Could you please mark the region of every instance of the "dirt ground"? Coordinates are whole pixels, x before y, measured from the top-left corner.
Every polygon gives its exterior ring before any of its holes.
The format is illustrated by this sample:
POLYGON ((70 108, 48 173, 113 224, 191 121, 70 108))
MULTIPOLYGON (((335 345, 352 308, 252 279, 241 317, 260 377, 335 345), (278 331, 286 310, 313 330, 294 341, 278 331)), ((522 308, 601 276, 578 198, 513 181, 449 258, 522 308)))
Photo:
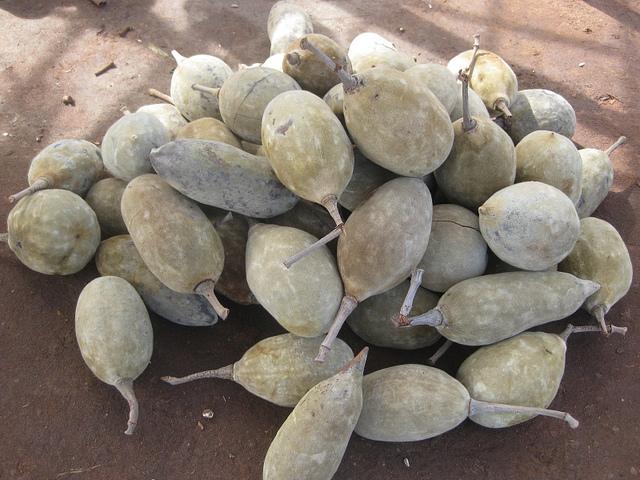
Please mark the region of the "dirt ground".
MULTIPOLYGON (((73 314, 79 291, 96 273, 93 265, 68 278, 39 275, 23 266, 6 247, 0 246, 0 479, 259 479, 265 452, 289 410, 268 404, 229 382, 211 380, 173 388, 158 380, 162 374, 181 374, 231 363, 258 340, 282 331, 261 308, 234 308, 228 321, 210 328, 190 330, 153 317, 155 340, 152 363, 135 384, 142 410, 138 432, 132 437, 125 437, 126 405, 116 390, 97 381, 83 363, 74 336, 73 314), (204 409, 212 409, 213 419, 202 418, 204 409)), ((272 1, 142 0, 111 0, 101 9, 86 0, 0 1, 0 159, 0 195, 4 197, 24 187, 30 159, 45 145, 62 138, 82 138, 98 142, 125 105, 132 109, 155 101, 144 94, 149 86, 167 91, 174 62, 167 54, 173 48, 186 55, 208 53, 222 57, 231 65, 261 61, 269 55, 266 20, 272 1), (118 66, 98 78, 93 73, 111 60, 118 66), (72 95, 77 105, 64 106, 62 95, 72 95)), ((369 30, 381 33, 422 62, 443 62, 470 46, 472 33, 480 32, 484 46, 501 54, 517 72, 521 88, 546 87, 564 95, 575 108, 579 123, 574 139, 581 145, 605 148, 624 133, 631 141, 612 156, 616 174, 614 188, 596 215, 617 226, 638 266, 640 254, 638 159, 639 154, 640 4, 634 0, 539 0, 535 2, 497 0, 315 1, 299 1, 312 15, 317 32, 329 34, 344 46, 358 33, 369 30)), ((540 418, 507 430, 489 430, 468 422, 447 434, 428 441, 402 444, 374 443, 354 436, 335 479, 475 479, 502 478, 553 479, 635 479, 640 473, 640 328, 636 318, 640 303, 637 279, 630 294, 609 312, 609 321, 631 328, 628 337, 606 339, 598 335, 576 335, 570 339, 565 379, 552 408, 569 411, 582 423, 576 431, 557 421, 540 418)), ((408 362, 424 363, 433 349, 409 352, 372 348, 367 371, 408 362)), ((452 375, 471 349, 456 347, 439 365, 452 375)), ((346 328, 341 335, 356 351, 364 344, 346 328)), ((11 206, 0 201, 0 216, 5 219, 11 206)), ((548 326, 548 331, 561 331, 565 322, 548 326)), ((573 321, 589 321, 579 313, 573 321)))

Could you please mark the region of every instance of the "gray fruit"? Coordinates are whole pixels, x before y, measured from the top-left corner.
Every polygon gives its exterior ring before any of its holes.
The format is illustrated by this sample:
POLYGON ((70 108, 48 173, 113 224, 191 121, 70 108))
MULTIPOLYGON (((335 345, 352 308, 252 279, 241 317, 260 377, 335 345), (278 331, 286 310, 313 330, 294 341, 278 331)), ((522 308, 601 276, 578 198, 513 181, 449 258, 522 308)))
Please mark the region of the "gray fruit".
POLYGON ((335 227, 335 223, 331 217, 325 209, 318 205, 301 199, 292 209, 278 216, 269 219, 269 223, 276 225, 291 227, 299 229, 311 234, 315 237, 321 237, 328 231, 335 227))
MULTIPOLYGON (((469 107, 470 115, 475 118, 479 118, 490 119, 491 117, 486 107, 476 92, 470 87, 468 91, 469 103, 469 107)), ((454 122, 463 117, 462 96, 461 89, 462 91, 462 86, 458 84, 457 96, 455 105, 450 114, 451 121, 454 122)))
POLYGON ((309 33, 313 33, 313 27, 310 16, 301 7, 286 1, 278 1, 272 7, 269 13, 267 25, 267 31, 271 44, 270 55, 282 54, 286 53, 290 44, 297 39, 309 33))
POLYGON ((122 195, 126 186, 126 182, 116 178, 106 178, 95 183, 88 192, 85 199, 88 204, 95 212, 103 234, 106 237, 128 233, 122 217, 120 207, 122 195))
POLYGON ((416 66, 416 61, 409 55, 405 53, 393 50, 379 50, 381 51, 371 52, 360 57, 356 62, 352 62, 353 73, 361 73, 366 70, 383 66, 403 72, 408 70, 416 66))
POLYGON ((122 278, 109 276, 95 279, 85 286, 78 299, 75 314, 75 331, 80 351, 85 362, 95 376, 105 383, 116 387, 129 404, 130 410, 127 430, 125 434, 132 435, 138 420, 138 403, 133 390, 133 382, 145 369, 150 361, 153 348, 153 332, 149 317, 141 298, 133 287, 122 278))
POLYGON ((516 144, 526 136, 534 131, 541 130, 553 131, 570 139, 575 132, 576 124, 576 117, 574 109, 564 97, 552 91, 544 89, 529 89, 517 92, 510 107, 512 115, 509 132, 511 137, 516 144))
POLYGON ((412 67, 405 71, 407 75, 425 83, 425 84, 434 94, 438 98, 449 114, 451 114, 455 107, 460 94, 459 89, 455 75, 448 70, 445 66, 436 64, 420 64, 412 67))
POLYGON ((354 152, 354 166, 353 173, 349 182, 340 196, 338 200, 339 204, 348 210, 352 211, 356 208, 364 201, 379 187, 388 181, 398 176, 387 170, 368 160, 357 148, 354 152))
POLYGON ((343 112, 344 90, 342 84, 338 83, 333 87, 324 95, 323 99, 339 119, 344 120, 343 112))
POLYGON ((364 57, 372 53, 389 52, 395 52, 397 50, 394 44, 378 34, 371 32, 365 32, 356 36, 351 42, 348 51, 348 55, 352 63, 358 62, 364 57))
POLYGON ((242 148, 241 143, 231 130, 221 121, 217 119, 209 117, 204 117, 190 122, 180 129, 176 135, 176 139, 195 139, 215 141, 231 145, 237 148, 242 148))
POLYGON ((181 114, 175 106, 165 103, 153 104, 143 106, 138 109, 137 112, 145 112, 153 115, 160 121, 170 134, 170 140, 175 139, 179 130, 187 124, 187 121, 181 114))

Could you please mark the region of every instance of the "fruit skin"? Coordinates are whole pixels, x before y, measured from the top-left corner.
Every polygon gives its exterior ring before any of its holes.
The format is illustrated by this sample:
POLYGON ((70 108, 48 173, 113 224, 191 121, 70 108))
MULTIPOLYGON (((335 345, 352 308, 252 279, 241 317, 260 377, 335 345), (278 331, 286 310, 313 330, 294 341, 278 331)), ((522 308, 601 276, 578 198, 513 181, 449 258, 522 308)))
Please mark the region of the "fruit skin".
MULTIPOLYGON (((558 392, 565 368, 566 343, 557 335, 541 332, 524 332, 512 338, 478 349, 463 362, 458 371, 457 378, 468 390, 472 398, 487 402, 544 408, 548 408, 558 392)), ((528 414, 498 413, 479 413, 470 417, 474 422, 489 428, 500 428, 512 426, 527 421, 535 416, 528 414)))
POLYGON ((559 265, 559 270, 570 273, 580 278, 591 280, 600 284, 601 288, 587 299, 582 307, 591 314, 598 307, 604 308, 604 314, 629 291, 633 278, 633 268, 628 250, 618 231, 606 221, 591 216, 580 221, 580 235, 572 251, 559 265))
POLYGON ((354 433, 371 440, 391 442, 404 442, 428 439, 449 431, 464 421, 468 416, 470 398, 466 388, 458 381, 441 370, 421 365, 405 364, 379 370, 365 376, 363 380, 363 407, 354 433))
POLYGON ((122 216, 120 208, 121 198, 126 186, 126 182, 116 178, 106 178, 95 183, 88 192, 85 199, 86 201, 96 214, 103 234, 106 237, 128 233, 122 216))
POLYGON ((28 182, 30 186, 38 179, 45 179, 51 188, 68 190, 83 197, 90 188, 103 173, 104 166, 102 161, 100 149, 93 144, 84 140, 64 139, 47 146, 35 156, 31 162, 28 173, 28 182))
POLYGON ((576 127, 576 115, 574 109, 564 97, 552 91, 544 89, 529 89, 518 91, 510 107, 512 115, 509 133, 511 137, 516 144, 526 136, 537 130, 546 130, 555 132, 569 138, 574 135, 576 127))
POLYGON ((168 131, 156 117, 146 112, 139 112, 125 115, 118 120, 107 130, 102 143, 102 154, 105 167, 114 177, 119 178, 127 182, 140 175, 153 171, 149 158, 150 152, 170 141, 170 135, 168 131))
POLYGON ((588 148, 579 150, 582 168, 582 187, 576 207, 580 218, 585 218, 591 216, 606 197, 613 183, 614 175, 614 170, 612 165, 606 152, 592 148, 588 148))
POLYGON ((170 134, 170 140, 174 140, 179 130, 184 127, 188 123, 175 106, 164 103, 156 104, 145 105, 139 108, 136 112, 146 112, 156 117, 160 121, 170 134))
POLYGON ((348 362, 353 359, 353 351, 343 340, 336 340, 332 357, 325 363, 314 362, 314 358, 322 340, 321 338, 303 338, 287 333, 262 340, 248 350, 239 361, 233 365, 233 380, 241 385, 253 394, 282 407, 294 407, 310 389, 322 381, 334 375, 348 362))
POLYGON ((217 97, 208 93, 193 90, 192 85, 197 84, 212 88, 220 88, 228 77, 232 74, 232 69, 222 60, 212 55, 196 55, 188 58, 179 56, 178 64, 172 75, 170 93, 176 107, 184 117, 191 121, 205 117, 212 117, 221 120, 217 97))
POLYGON ((261 124, 264 111, 268 103, 280 93, 291 90, 297 90, 301 89, 296 81, 288 75, 277 70, 261 67, 252 67, 233 73, 224 83, 220 90, 219 97, 219 104, 220 112, 225 123, 236 135, 245 140, 255 143, 261 143, 261 124))
POLYGON ((283 72, 290 76, 299 84, 302 89, 312 92, 321 98, 335 85, 341 82, 336 73, 328 68, 325 64, 310 51, 301 48, 301 41, 306 40, 310 42, 336 62, 340 64, 348 73, 352 72, 351 62, 344 49, 332 39, 322 34, 310 33, 293 41, 289 46, 282 65, 283 72))
POLYGON ((342 122, 344 118, 343 113, 344 89, 341 83, 334 85, 324 96, 323 99, 331 109, 336 116, 337 116, 342 122))
POLYGON ((96 278, 86 285, 78 299, 75 315, 75 326, 76 336, 83 359, 95 376, 109 385, 115 385, 123 379, 134 380, 144 371, 150 361, 153 348, 153 333, 151 323, 144 304, 135 289, 122 278, 109 276, 96 278))
POLYGON ((286 1, 279 1, 274 4, 269 13, 267 24, 268 35, 271 43, 270 51, 270 55, 282 54, 286 53, 289 46, 293 41, 305 35, 313 32, 313 27, 310 16, 300 7, 286 1))
POLYGON ((263 307, 286 329, 293 334, 304 337, 315 337, 327 332, 338 309, 343 293, 342 283, 335 260, 327 248, 323 246, 288 269, 283 264, 284 259, 317 241, 316 237, 295 228, 258 224, 251 228, 247 244, 246 257, 247 281, 252 292, 263 307))
POLYGON ((539 182, 523 182, 505 188, 492 195, 479 209, 479 221, 482 234, 489 247, 500 259, 518 268, 539 271, 545 270, 558 263, 570 253, 580 233, 580 222, 573 203, 564 193, 552 186, 539 182))
POLYGON ((177 140, 191 139, 208 140, 215 141, 231 145, 237 148, 242 148, 241 143, 231 130, 221 121, 217 119, 209 117, 204 117, 190 122, 180 129, 176 136, 177 140))
POLYGON ((332 478, 339 466, 361 411, 363 402, 362 389, 362 372, 364 368, 364 360, 359 354, 345 369, 310 389, 293 410, 278 431, 267 452, 263 467, 263 480, 328 480, 332 478))
POLYGON ((151 152, 151 163, 158 174, 174 188, 195 201, 256 218, 267 218, 278 215, 292 208, 298 200, 296 196, 288 190, 280 183, 272 171, 266 158, 253 155, 233 146, 219 142, 206 140, 186 139, 169 143, 151 152))
MULTIPOLYGON (((479 118, 490 120, 491 117, 487 109, 482 100, 474 90, 469 87, 468 93, 470 117, 479 118)), ((452 122, 463 118, 461 85, 457 85, 457 96, 455 106, 450 113, 450 118, 452 122)))
POLYGON ((383 50, 381 51, 372 52, 362 56, 356 62, 352 62, 353 72, 356 73, 361 73, 366 70, 383 66, 403 72, 408 70, 416 65, 416 61, 410 56, 404 53, 393 50, 383 50))
POLYGON ((560 134, 544 130, 539 130, 531 133, 522 139, 515 148, 517 169, 516 170, 516 182, 537 181, 551 185, 559 189, 569 197, 575 205, 578 202, 582 188, 582 161, 579 153, 572 141, 560 134))
MULTIPOLYGON (((270 224, 296 228, 304 231, 318 238, 322 237, 329 231, 335 227, 335 223, 331 217, 325 209, 319 205, 301 199, 294 208, 278 216, 269 219, 270 224)), ((330 250, 335 254, 336 246, 334 242, 327 245, 330 250)))
POLYGON ((340 196, 338 200, 339 204, 348 210, 353 211, 373 193, 375 189, 387 182, 397 177, 397 175, 368 160, 357 148, 354 152, 354 166, 353 173, 349 182, 340 196))
POLYGON ((600 288, 599 284, 588 280, 584 280, 563 272, 509 272, 500 274, 486 275, 462 281, 452 287, 441 297, 435 310, 444 317, 444 323, 437 328, 441 335, 456 343, 467 345, 487 345, 513 336, 523 331, 542 324, 566 318, 578 310, 585 300, 600 288))
POLYGON ((473 117, 477 125, 473 130, 465 132, 462 118, 453 123, 454 138, 453 145, 446 160, 434 173, 437 184, 449 200, 474 211, 496 192, 513 184, 516 177, 516 156, 513 143, 508 135, 491 120, 477 117, 473 117))
MULTIPOLYGON (((509 106, 513 101, 518 90, 518 82, 515 74, 509 65, 495 53, 484 50, 479 50, 476 63, 471 78, 470 85, 483 101, 488 110, 498 110, 497 104, 502 100, 509 106)), ((474 50, 468 50, 459 54, 449 61, 447 67, 453 74, 457 75, 459 71, 468 68, 474 50)))
MULTIPOLYGON (((282 68, 285 52, 281 53, 274 54, 269 57, 263 62, 261 66, 266 68, 270 68, 282 72, 283 70, 283 66, 282 68)), ((288 46, 290 42, 286 44, 288 46)))
POLYGON ((488 261, 488 248, 480 232, 478 217, 469 210, 454 204, 441 204, 433 206, 433 215, 432 228, 426 253, 417 267, 424 270, 422 278, 422 286, 426 289, 436 292, 444 292, 449 288, 463 280, 479 276, 485 272, 488 261))
POLYGON ((423 256, 426 250, 431 228, 432 212, 431 196, 427 187, 421 179, 411 178, 397 178, 386 183, 377 189, 370 198, 358 207, 351 215, 345 224, 343 233, 338 239, 338 264, 346 294, 351 296, 359 302, 396 286, 408 277, 423 256))
POLYGON ((459 94, 459 89, 455 75, 453 74, 444 66, 436 64, 418 64, 406 70, 406 74, 424 83, 434 94, 442 104, 450 115, 455 108, 459 94))
MULTIPOLYGON (((350 328, 367 343, 381 347, 409 350, 420 349, 434 344, 440 337, 439 333, 432 327, 426 326, 419 326, 412 328, 396 328, 392 322, 393 317, 398 313, 403 303, 410 282, 406 280, 390 290, 371 297, 359 304, 347 319, 350 328)), ((420 287, 416 294, 410 315, 416 315, 435 307, 438 301, 439 296, 420 287)), ((329 359, 333 354, 328 356, 329 359)))
POLYGON ((266 107, 262 121, 262 143, 272 168, 280 181, 295 194, 307 200, 320 203, 328 197, 334 195, 339 197, 347 185, 352 175, 354 162, 353 148, 350 140, 340 122, 322 99, 306 91, 288 91, 277 96, 266 107))
POLYGON ((34 271, 45 274, 70 275, 82 270, 92 258, 100 242, 100 227, 95 213, 84 200, 74 193, 67 190, 55 189, 45 189, 21 199, 10 212, 7 220, 8 238, 8 245, 22 263, 34 271))
POLYGON ((149 174, 138 177, 128 184, 123 195, 121 206, 124 221, 137 249, 150 271, 165 285, 175 291, 182 293, 193 293, 195 288, 205 280, 218 281, 224 264, 224 252, 221 240, 212 225, 196 204, 173 189, 158 176, 149 174))
POLYGON ((373 162, 399 175, 415 177, 421 177, 433 171, 444 162, 452 147, 454 135, 448 113, 437 98, 426 86, 403 73, 386 67, 377 67, 356 75, 356 80, 362 84, 351 91, 345 91, 343 110, 349 134, 362 153, 373 162))
POLYGON ((208 302, 200 295, 189 293, 178 293, 163 285, 149 270, 142 259, 129 235, 118 235, 103 241, 97 250, 95 260, 97 268, 101 276, 112 276, 121 277, 132 285, 136 290, 150 310, 164 318, 174 323, 187 326, 210 326, 218 322, 218 316, 208 302))
POLYGON ((395 45, 391 42, 378 34, 371 32, 363 32, 358 35, 352 40, 348 49, 348 55, 352 64, 358 61, 362 58, 373 53, 390 52, 396 52, 397 50, 395 45))

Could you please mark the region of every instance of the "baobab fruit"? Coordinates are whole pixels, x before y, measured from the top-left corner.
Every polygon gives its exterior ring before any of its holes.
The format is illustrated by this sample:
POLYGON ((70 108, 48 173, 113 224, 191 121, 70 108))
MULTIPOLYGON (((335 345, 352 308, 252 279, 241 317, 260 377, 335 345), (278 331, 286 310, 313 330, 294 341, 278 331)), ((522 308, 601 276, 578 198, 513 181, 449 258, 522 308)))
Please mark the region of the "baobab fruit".
POLYGON ((267 30, 271 45, 270 54, 272 56, 286 53, 290 44, 297 39, 305 35, 313 32, 313 26, 310 17, 305 10, 294 4, 284 1, 278 1, 272 7, 269 13, 267 25, 267 30))
POLYGON ((283 72, 283 62, 285 53, 279 53, 271 55, 260 65, 265 68, 269 68, 283 72))
POLYGON ((410 77, 422 82, 430 89, 446 109, 449 114, 455 109, 459 94, 459 89, 455 75, 444 66, 436 64, 418 64, 406 70, 406 74, 410 77))
POLYGON ((252 217, 259 218, 268 218, 282 213, 293 207, 297 201, 297 197, 278 181, 266 158, 253 155, 231 145, 219 142, 206 140, 186 139, 169 143, 151 153, 151 163, 158 174, 175 189, 195 201, 252 217))
MULTIPOLYGON (((541 332, 524 332, 512 338, 478 349, 462 363, 457 373, 457 378, 467 389, 472 397, 480 401, 545 408, 547 409, 556 396, 565 370, 567 339, 573 332, 588 332, 599 331, 597 326, 576 327, 569 324, 562 334, 556 334, 541 332)), ((472 416, 474 422, 489 428, 500 428, 509 427, 530 420, 536 414, 504 413, 483 413, 472 416)), ((618 329, 619 333, 623 333, 625 329, 618 329)))
POLYGON ((332 218, 324 208, 314 203, 303 200, 300 200, 292 209, 278 216, 269 219, 270 224, 296 228, 304 231, 316 237, 322 237, 325 233, 333 228, 335 224, 332 218))
POLYGON ((180 129, 176 136, 176 140, 189 139, 209 140, 224 143, 238 148, 242 148, 240 141, 230 129, 221 121, 217 119, 209 117, 204 117, 190 122, 180 129))
MULTIPOLYGON (((280 181, 291 191, 303 199, 320 204, 325 207, 335 221, 336 227, 331 236, 322 239, 328 241, 340 233, 343 223, 337 205, 338 200, 351 178, 354 165, 353 147, 350 140, 340 122, 322 99, 306 91, 289 91, 280 94, 270 102, 265 110, 262 122, 262 144, 272 169, 280 181)), ((287 259, 286 264, 291 265, 308 252, 302 252, 294 259, 287 259)))
POLYGON ((551 185, 565 193, 575 205, 580 197, 582 177, 582 163, 581 156, 571 140, 558 133, 544 130, 538 130, 527 135, 515 146, 516 158, 516 182, 537 181, 551 185))
POLYGON ((379 370, 365 376, 362 383, 363 395, 363 407, 354 432, 367 439, 390 442, 404 442, 417 441, 435 437, 452 430, 469 417, 472 421, 478 415, 490 413, 525 413, 549 416, 566 421, 574 429, 579 423, 568 413, 525 406, 508 405, 485 402, 473 398, 463 384, 443 371, 429 366, 410 364, 405 364, 379 370))
POLYGON ((580 221, 580 235, 572 251, 559 265, 560 270, 600 284, 602 288, 586 299, 582 308, 597 319, 604 333, 608 332, 604 316, 629 290, 632 284, 633 268, 628 250, 618 231, 606 221, 591 216, 580 221))
POLYGON ((360 57, 357 62, 352 62, 352 68, 354 73, 361 73, 366 70, 383 66, 403 72, 415 66, 416 62, 412 57, 402 52, 391 50, 381 50, 383 51, 372 52, 360 57))
POLYGON ((617 141, 604 151, 593 148, 587 148, 579 150, 582 164, 582 188, 578 202, 576 206, 579 217, 583 218, 591 216, 606 197, 613 183, 614 170, 609 158, 612 152, 627 141, 626 137, 622 136, 617 141))
POLYGON ((559 272, 510 272, 477 277, 460 282, 446 291, 439 300, 435 308, 419 316, 399 319, 399 325, 427 325, 435 327, 441 335, 455 343, 474 346, 491 344, 511 337, 521 332, 540 325, 568 317, 580 308, 584 301, 600 288, 599 284, 589 280, 583 280, 567 273, 559 272))
POLYGON ((169 133, 171 140, 175 139, 180 129, 188 123, 175 106, 167 103, 162 103, 160 104, 152 104, 143 106, 138 109, 137 112, 146 112, 156 117, 163 125, 169 133))
POLYGON ((472 212, 460 206, 452 204, 442 204, 433 206, 433 215, 432 228, 426 253, 417 267, 424 270, 422 278, 422 287, 435 292, 444 292, 457 283, 464 280, 482 275, 486 269, 488 260, 487 245, 480 232, 478 217, 472 212))
POLYGON ((307 42, 311 42, 326 55, 348 72, 352 71, 351 63, 345 50, 332 39, 322 34, 309 33, 293 41, 289 46, 283 61, 283 72, 295 79, 302 89, 307 90, 322 98, 332 87, 340 82, 339 76, 319 58, 304 47, 307 42))
MULTIPOLYGON (((516 171, 516 157, 513 143, 508 135, 494 122, 490 118, 472 117, 469 113, 468 102, 469 80, 478 57, 474 54, 468 67, 459 77, 462 83, 463 107, 463 118, 453 123, 454 137, 453 145, 446 161, 434 173, 439 188, 449 200, 474 211, 497 191, 514 183, 516 171)), ((479 45, 476 41, 474 52, 478 51, 479 45)))
POLYGON ((385 67, 370 69, 357 75, 351 75, 326 55, 310 41, 303 41, 303 48, 310 50, 339 75, 344 89, 343 111, 348 131, 359 150, 371 161, 399 175, 421 177, 436 169, 446 159, 453 142, 453 129, 447 112, 437 98, 425 85, 407 78, 405 73, 385 67))
POLYGON ((170 95, 181 114, 190 121, 205 117, 210 117, 221 119, 217 97, 205 92, 195 90, 191 87, 196 84, 211 88, 220 88, 226 79, 232 74, 232 69, 222 60, 212 55, 197 55, 187 58, 174 51, 171 52, 177 64, 171 79, 170 95))
POLYGON ((151 272, 145 264, 129 235, 118 235, 102 241, 96 253, 95 260, 97 269, 101 276, 114 276, 122 278, 131 284, 142 298, 144 302, 149 309, 167 320, 177 324, 188 326, 211 326, 218 321, 217 315, 210 304, 200 294, 175 292, 161 283, 151 272))
POLYGON ((350 180, 346 187, 338 199, 339 204, 348 210, 352 211, 372 194, 374 190, 390 180, 398 176, 370 161, 356 149, 354 153, 354 169, 350 180))
POLYGON ((555 132, 565 137, 570 138, 574 135, 576 127, 576 115, 574 109, 564 97, 552 91, 544 89, 530 89, 518 91, 515 96, 510 108, 512 115, 509 127, 509 133, 515 144, 531 133, 538 130, 545 130, 555 132))
POLYGON ((120 207, 122 195, 126 186, 126 182, 116 178, 106 178, 95 183, 88 192, 85 199, 88 204, 95 212, 103 234, 106 237, 128 233, 122 216, 120 207))
POLYGON ((113 176, 127 182, 140 175, 153 171, 149 158, 150 152, 170 141, 170 134, 164 126, 154 115, 144 112, 126 114, 115 122, 107 131, 102 141, 102 155, 105 167, 113 176))
POLYGON ((250 229, 246 253, 246 272, 248 285, 260 304, 289 332, 302 337, 315 337, 326 333, 339 307, 343 292, 342 283, 335 260, 326 247, 322 246, 289 269, 283 265, 282 259, 316 242, 316 238, 301 230, 273 225, 257 224, 250 229))
MULTIPOLYGON (((486 107, 476 92, 469 88, 468 91, 469 115, 476 118, 492 119, 486 107)), ((458 90, 456 103, 450 114, 450 118, 453 123, 463 117, 462 94, 462 85, 458 85, 458 90)))
POLYGON ((333 342, 346 319, 360 302, 391 289, 404 281, 416 267, 426 251, 431 228, 432 206, 430 193, 427 187, 421 179, 401 177, 390 181, 380 187, 351 214, 344 227, 344 235, 338 239, 338 266, 344 286, 344 296, 330 329, 321 346, 317 361, 323 361, 330 349, 333 342))
POLYGON ((310 389, 298 403, 278 431, 267 452, 263 468, 263 480, 330 480, 337 470, 343 457, 362 408, 362 377, 368 349, 365 348, 339 372, 310 389))
POLYGON ((300 87, 293 78, 283 72, 263 67, 255 67, 233 73, 224 83, 219 92, 219 104, 220 112, 225 123, 237 136, 245 140, 255 143, 261 143, 261 124, 264 111, 268 103, 280 93, 291 90, 299 90, 300 87))
POLYGON ((23 264, 34 271, 45 274, 70 275, 82 270, 92 258, 100 242, 100 227, 96 215, 89 205, 79 196, 67 190, 55 189, 45 189, 21 199, 13 208, 8 215, 6 240, 9 247, 23 264))
POLYGON ((344 117, 343 114, 344 88, 340 82, 333 87, 324 95, 323 99, 331 109, 336 116, 342 121, 344 117))
POLYGON ((138 403, 133 388, 133 381, 143 373, 150 361, 153 348, 153 333, 149 316, 142 300, 134 288, 127 281, 118 277, 108 276, 95 279, 85 286, 78 299, 75 314, 75 329, 77 341, 84 361, 95 376, 103 382, 116 388, 129 404, 129 417, 125 434, 132 435, 138 422, 139 410, 138 403))
POLYGON ((580 221, 573 203, 564 193, 552 186, 539 182, 523 182, 505 188, 495 193, 478 209, 480 228, 482 235, 490 248, 499 258, 513 266, 526 270, 542 271, 556 265, 570 253, 580 233, 580 221))
POLYGON ((229 311, 220 304, 214 292, 215 285, 221 274, 224 263, 224 251, 222 243, 212 224, 195 203, 176 191, 157 175, 143 175, 130 182, 124 192, 121 205, 123 218, 136 248, 150 271, 166 286, 179 293, 197 293, 206 297, 220 318, 226 319, 229 311))
MULTIPOLYGON (((366 342, 375 346, 405 350, 413 350, 430 346, 437 342, 440 336, 433 327, 411 328, 395 328, 391 320, 396 315, 404 301, 410 282, 406 280, 390 290, 371 297, 359 304, 347 320, 349 327, 361 338, 366 342)), ((413 303, 412 314, 426 311, 436 306, 439 296, 423 288, 418 288, 413 303)))
POLYGON ((266 156, 266 155, 263 148, 261 144, 255 144, 251 142, 248 142, 244 140, 240 140, 241 147, 242 149, 251 154, 261 156, 266 156))
POLYGON ((28 181, 29 187, 9 197, 11 204, 37 191, 45 189, 65 189, 83 197, 90 188, 103 173, 103 164, 100 151, 95 145, 84 140, 67 139, 58 141, 46 147, 32 159, 28 173, 28 181))
POLYGON ((393 43, 376 33, 370 32, 365 32, 356 36, 351 42, 348 51, 348 55, 352 64, 353 64, 359 61, 364 57, 373 53, 388 52, 396 52, 397 48, 393 43))
MULTIPOLYGON (((470 85, 481 98, 488 109, 501 112, 505 117, 511 117, 510 107, 518 90, 518 82, 515 74, 509 65, 498 55, 490 51, 479 50, 476 63, 470 78, 470 85)), ((466 68, 474 54, 474 50, 468 50, 459 54, 450 60, 447 67, 451 72, 457 75, 459 71, 466 68)))
POLYGON ((244 353, 241 359, 234 363, 217 369, 199 372, 183 377, 161 377, 164 381, 172 385, 177 385, 200 379, 215 378, 230 380, 239 384, 251 393, 274 404, 285 407, 295 407, 300 400, 312 387, 335 374, 348 362, 353 359, 353 352, 347 344, 341 341, 336 344, 337 350, 336 355, 330 362, 319 364, 313 360, 321 341, 319 338, 303 338, 290 334, 283 334, 263 339, 244 353))

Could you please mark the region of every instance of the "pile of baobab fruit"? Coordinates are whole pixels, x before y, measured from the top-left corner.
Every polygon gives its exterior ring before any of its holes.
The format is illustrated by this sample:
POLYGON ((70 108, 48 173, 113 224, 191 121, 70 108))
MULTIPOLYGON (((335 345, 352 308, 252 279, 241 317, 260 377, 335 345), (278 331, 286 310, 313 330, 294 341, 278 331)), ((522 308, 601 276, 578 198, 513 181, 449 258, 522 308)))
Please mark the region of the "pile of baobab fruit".
POLYGON ((180 378, 162 377, 172 385, 209 377, 233 380, 267 401, 294 409, 276 435, 264 459, 264 479, 329 479, 336 472, 352 433, 378 441, 400 442, 427 439, 451 430, 467 418, 489 428, 509 427, 540 415, 559 418, 575 428, 579 424, 570 414, 549 409, 563 377, 567 337, 573 332, 624 333, 626 329, 608 324, 604 315, 631 287, 632 268, 627 248, 614 226, 590 216, 606 196, 614 177, 609 155, 625 141, 623 137, 606 149, 577 149, 571 140, 576 124, 574 109, 560 94, 541 89, 519 91, 515 74, 501 56, 480 48, 480 38, 445 65, 419 64, 376 33, 358 34, 347 50, 325 35, 314 34, 309 16, 293 3, 277 2, 267 20, 272 54, 264 63, 233 70, 222 60, 211 55, 179 56, 168 95, 151 92, 167 101, 126 113, 107 130, 100 149, 85 140, 61 140, 45 148, 31 161, 27 189, 10 198, 17 202, 8 217, 7 245, 27 267, 45 274, 73 275, 94 258, 101 276, 86 285, 77 302, 75 328, 80 352, 94 375, 120 391, 131 407, 126 434, 134 433, 139 413, 132 383, 149 364, 154 336, 147 309, 170 321, 189 326, 210 326, 229 315, 217 293, 239 304, 261 304, 288 333, 262 340, 233 365, 180 378), (480 347, 461 365, 456 379, 430 365, 399 365, 362 376, 368 348, 357 355, 337 336, 344 322, 372 346, 417 350, 447 340, 429 363, 433 364, 451 342, 480 347), (568 317, 582 307, 595 318, 592 326, 572 326, 559 335, 525 330, 568 317))

